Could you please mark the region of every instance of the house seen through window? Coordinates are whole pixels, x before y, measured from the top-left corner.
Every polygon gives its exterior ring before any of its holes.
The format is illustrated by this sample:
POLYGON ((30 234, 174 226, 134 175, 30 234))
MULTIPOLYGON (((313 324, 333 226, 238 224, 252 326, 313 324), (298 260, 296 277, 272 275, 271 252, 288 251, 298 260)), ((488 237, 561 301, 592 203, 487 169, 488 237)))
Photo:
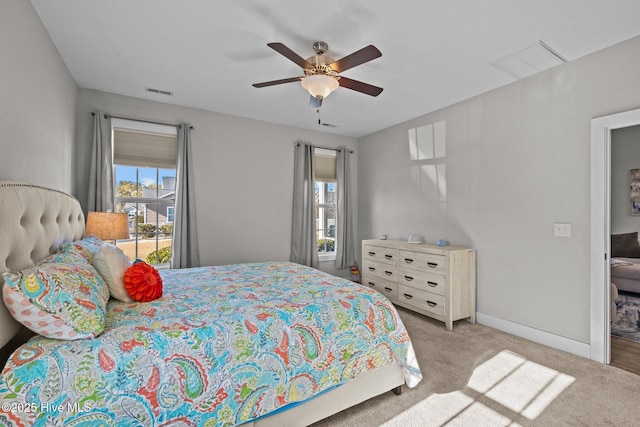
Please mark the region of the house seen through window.
POLYGON ((316 210, 316 235, 318 247, 318 255, 321 260, 326 260, 335 259, 337 215, 336 200, 336 151, 317 148, 314 148, 314 170, 315 180, 314 185, 316 210))
POLYGON ((158 129, 148 130, 148 126, 136 129, 136 122, 123 123, 113 120, 114 172, 115 211, 127 213, 129 220, 129 239, 116 241, 116 245, 122 249, 131 260, 140 259, 155 266, 169 265, 171 257, 173 225, 175 213, 176 169, 177 145, 175 129, 169 127, 168 131, 173 133, 160 133, 158 129))

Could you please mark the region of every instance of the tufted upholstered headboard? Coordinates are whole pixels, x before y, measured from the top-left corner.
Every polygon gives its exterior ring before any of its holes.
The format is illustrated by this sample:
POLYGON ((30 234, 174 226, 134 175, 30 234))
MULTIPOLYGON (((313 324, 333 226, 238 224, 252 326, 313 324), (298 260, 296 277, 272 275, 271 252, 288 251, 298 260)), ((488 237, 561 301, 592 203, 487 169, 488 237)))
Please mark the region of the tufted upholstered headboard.
MULTIPOLYGON (((84 232, 85 219, 79 203, 75 198, 59 191, 31 185, 5 182, 0 182, 0 273, 7 271, 18 271, 33 265, 54 252, 62 241, 71 241, 80 239, 84 232)), ((20 329, 20 325, 13 319, 2 302, 0 306, 0 347, 4 346, 20 329)), ((0 286, 3 280, 0 276, 0 286)))

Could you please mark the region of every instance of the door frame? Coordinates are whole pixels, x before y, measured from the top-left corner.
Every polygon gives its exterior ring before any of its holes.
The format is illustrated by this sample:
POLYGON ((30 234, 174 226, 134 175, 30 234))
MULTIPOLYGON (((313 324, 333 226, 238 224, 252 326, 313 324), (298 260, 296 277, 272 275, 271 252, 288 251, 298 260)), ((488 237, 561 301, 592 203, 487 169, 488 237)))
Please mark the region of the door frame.
POLYGON ((610 251, 610 212, 611 142, 611 130, 632 126, 640 125, 640 109, 636 109, 592 119, 591 124, 591 260, 591 308, 590 351, 592 360, 608 364, 610 363, 610 279, 609 257, 610 251))

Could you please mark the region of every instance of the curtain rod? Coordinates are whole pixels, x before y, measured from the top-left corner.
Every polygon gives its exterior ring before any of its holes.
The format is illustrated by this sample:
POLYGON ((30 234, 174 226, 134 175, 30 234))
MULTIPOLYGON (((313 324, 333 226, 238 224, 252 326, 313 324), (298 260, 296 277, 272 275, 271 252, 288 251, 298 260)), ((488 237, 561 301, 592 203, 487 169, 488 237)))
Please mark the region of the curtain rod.
MULTIPOLYGON (((146 123, 153 124, 168 126, 170 126, 178 128, 182 125, 178 124, 173 124, 154 121, 142 119, 138 119, 126 117, 110 115, 105 113, 104 116, 106 120, 106 118, 119 119, 128 120, 146 123)), ((95 116, 95 112, 90 112, 91 116, 95 116)), ((190 129, 194 130, 194 127, 190 125, 190 129)))
MULTIPOLYGON (((338 151, 342 150, 340 148, 332 147, 321 146, 317 145, 311 144, 314 148, 326 149, 327 150, 338 151)), ((347 148, 347 152, 352 153, 350 154, 354 153, 354 150, 348 149, 347 148)), ((295 145, 298 146, 302 143, 300 142, 296 142, 295 145)))

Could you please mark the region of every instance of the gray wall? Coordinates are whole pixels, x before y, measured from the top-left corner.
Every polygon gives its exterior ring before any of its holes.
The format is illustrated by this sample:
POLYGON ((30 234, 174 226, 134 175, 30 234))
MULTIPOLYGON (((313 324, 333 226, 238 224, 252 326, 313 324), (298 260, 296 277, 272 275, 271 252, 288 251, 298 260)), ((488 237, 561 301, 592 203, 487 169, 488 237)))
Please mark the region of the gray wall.
POLYGON ((504 87, 362 138, 359 142, 359 238, 365 239, 385 232, 391 238, 406 238, 409 233, 423 234, 432 243, 442 237, 455 244, 477 248, 477 312, 586 343, 590 342, 590 119, 595 117, 640 107, 640 85, 637 80, 640 67, 640 38, 636 38, 504 87), (446 120, 446 195, 439 198, 430 181, 429 171, 419 171, 429 161, 411 160, 407 134, 409 129, 446 120), (572 236, 565 239, 553 236, 553 222, 571 222, 572 236))
MULTIPOLYGON (((171 123, 188 122, 195 126, 192 136, 200 253, 202 265, 218 265, 232 263, 289 259, 292 202, 293 154, 294 142, 299 139, 307 140, 317 145, 333 147, 344 145, 356 151, 351 159, 353 182, 357 176, 357 139, 279 125, 201 110, 96 91, 80 89, 78 105, 78 197, 86 206, 88 167, 90 155, 92 120, 89 112, 99 109, 113 115, 171 123)), ((349 270, 335 271, 332 262, 322 262, 321 269, 339 275, 349 275, 349 270)), ((357 187, 354 181, 352 188, 357 196, 357 187)))
POLYGON ((0 92, 0 180, 25 182, 49 187, 71 193, 75 190, 74 142, 75 136, 75 100, 78 90, 74 81, 29 1, 0 0, 0 92))
POLYGON ((611 136, 611 229, 612 234, 640 231, 640 216, 630 215, 630 170, 640 168, 640 126, 633 126, 631 127, 613 130, 611 136))

